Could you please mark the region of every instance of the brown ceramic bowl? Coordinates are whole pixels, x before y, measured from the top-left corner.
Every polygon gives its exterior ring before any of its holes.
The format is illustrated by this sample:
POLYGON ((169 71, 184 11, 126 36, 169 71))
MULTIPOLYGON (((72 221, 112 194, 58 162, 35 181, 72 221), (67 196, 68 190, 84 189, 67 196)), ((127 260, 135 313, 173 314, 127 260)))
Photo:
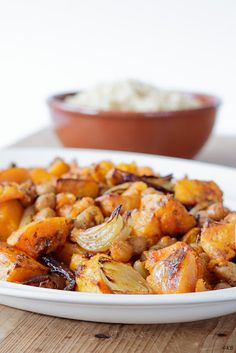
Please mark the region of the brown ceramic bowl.
POLYGON ((188 158, 193 157, 202 147, 207 140, 212 130, 220 102, 216 97, 211 96, 204 94, 194 94, 197 98, 201 100, 202 104, 199 108, 165 112, 154 112, 150 113, 134 112, 99 111, 77 107, 73 107, 64 102, 64 98, 75 93, 68 93, 55 95, 49 98, 48 102, 55 131, 65 147, 74 147, 104 149, 132 151, 188 158))

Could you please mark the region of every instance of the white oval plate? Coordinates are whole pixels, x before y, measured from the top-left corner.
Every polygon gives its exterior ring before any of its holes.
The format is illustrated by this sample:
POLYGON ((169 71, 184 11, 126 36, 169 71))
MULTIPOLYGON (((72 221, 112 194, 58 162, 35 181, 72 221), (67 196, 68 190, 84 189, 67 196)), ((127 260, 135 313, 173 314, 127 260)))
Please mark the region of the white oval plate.
MULTIPOLYGON (((38 288, 0 281, 0 303, 9 306, 38 313, 66 318, 91 321, 117 323, 167 323, 192 321, 211 318, 236 312, 236 287, 228 289, 198 293, 193 293, 169 295, 122 295, 67 292, 57 290, 38 288)), ((172 173, 177 177, 182 177, 187 173, 189 177, 201 179, 214 179, 224 191, 226 205, 236 209, 236 190, 235 186, 236 174, 236 169, 191 161, 143 154, 120 152, 76 149, 36 149, 13 149, 0 152, 0 168, 7 166, 11 161, 23 166, 43 166, 51 161, 54 157, 60 156, 68 160, 77 159, 82 166, 105 159, 109 159, 117 162, 128 162, 135 161, 140 165, 152 166, 155 170, 164 174, 172 173)))

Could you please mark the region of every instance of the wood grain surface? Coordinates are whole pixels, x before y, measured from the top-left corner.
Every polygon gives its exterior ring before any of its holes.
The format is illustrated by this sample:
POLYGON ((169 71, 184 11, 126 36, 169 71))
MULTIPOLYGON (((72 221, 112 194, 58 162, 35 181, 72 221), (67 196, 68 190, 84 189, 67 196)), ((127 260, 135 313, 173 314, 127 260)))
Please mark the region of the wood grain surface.
POLYGON ((0 306, 0 353, 26 353, 30 352, 55 353, 134 353, 219 353, 232 353, 236 352, 236 314, 222 317, 218 319, 214 319, 195 322, 176 324, 148 325, 133 325, 111 324, 94 323, 55 318, 22 311, 16 309, 0 306))

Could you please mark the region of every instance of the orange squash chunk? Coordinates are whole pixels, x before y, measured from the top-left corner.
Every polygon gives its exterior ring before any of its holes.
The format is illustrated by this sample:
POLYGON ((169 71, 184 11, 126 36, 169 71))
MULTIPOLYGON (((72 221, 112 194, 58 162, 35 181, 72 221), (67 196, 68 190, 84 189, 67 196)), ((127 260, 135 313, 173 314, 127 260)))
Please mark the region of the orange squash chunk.
POLYGON ((200 271, 196 252, 188 245, 182 242, 178 242, 168 247, 158 250, 154 250, 147 253, 147 259, 144 266, 150 271, 150 276, 147 277, 147 282, 154 292, 158 294, 169 294, 193 292, 195 291, 197 280, 199 279, 200 271))
POLYGON ((193 216, 189 214, 185 207, 177 200, 170 198, 165 204, 155 211, 155 216, 159 219, 160 223, 161 232, 166 235, 170 235, 173 236, 179 234, 183 234, 185 233, 195 226, 196 222, 193 216))
POLYGON ((53 175, 49 173, 46 169, 42 168, 35 168, 31 170, 31 178, 34 184, 39 184, 52 181, 53 179, 53 175))
POLYGON ((0 241, 6 241, 9 235, 18 228, 24 211, 23 207, 18 200, 10 200, 12 201, 7 201, 0 204, 0 241))
POLYGON ((46 218, 42 220, 32 222, 21 228, 17 231, 12 233, 7 240, 8 244, 16 247, 16 248, 25 252, 31 257, 36 258, 43 254, 47 254, 56 250, 56 249, 64 244, 70 232, 71 228, 71 220, 67 219, 63 217, 54 217, 50 218, 46 218))
POLYGON ((203 228, 201 236, 201 245, 203 249, 212 260, 219 264, 223 264, 234 257, 236 254, 236 223, 227 223, 223 224, 219 223, 212 223, 203 228))
POLYGON ((20 190, 17 184, 3 184, 1 185, 0 186, 0 203, 7 201, 21 199, 24 197, 24 193, 20 190))
POLYGON ((178 180, 175 185, 175 197, 181 202, 186 205, 195 205, 198 203, 206 201, 213 201, 218 202, 222 201, 222 192, 219 187, 215 182, 211 181, 190 180, 186 178, 178 180))
POLYGON ((48 269, 30 257, 25 253, 10 246, 3 242, 0 242, 0 280, 3 280, 11 282, 23 282, 29 279, 34 276, 45 274, 48 272, 48 269))
POLYGON ((9 168, 4 170, 0 172, 0 183, 3 182, 14 182, 19 184, 31 179, 30 175, 29 170, 25 168, 13 167, 14 168, 9 168))
POLYGON ((59 177, 68 172, 70 169, 69 165, 64 162, 63 160, 58 158, 52 163, 48 169, 48 172, 53 175, 59 177))
POLYGON ((62 178, 57 180, 57 183, 56 188, 58 193, 67 192, 74 194, 77 197, 90 197, 94 198, 98 196, 99 190, 98 184, 94 181, 90 180, 81 180, 70 178, 62 178))

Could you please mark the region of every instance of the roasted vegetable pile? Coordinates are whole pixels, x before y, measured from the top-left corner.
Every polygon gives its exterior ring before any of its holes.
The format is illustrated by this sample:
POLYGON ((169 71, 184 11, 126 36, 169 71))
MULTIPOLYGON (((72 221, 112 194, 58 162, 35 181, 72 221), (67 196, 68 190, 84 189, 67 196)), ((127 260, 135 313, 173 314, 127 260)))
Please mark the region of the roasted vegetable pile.
POLYGON ((146 294, 159 294, 196 292, 220 289, 236 286, 236 213, 232 212, 223 205, 222 192, 215 182, 187 179, 175 180, 172 175, 161 176, 148 167, 138 167, 135 163, 114 165, 111 161, 105 161, 86 167, 81 167, 75 162, 67 163, 59 157, 47 167, 27 168, 13 166, 0 171, 0 280, 47 288, 99 293, 146 294))

